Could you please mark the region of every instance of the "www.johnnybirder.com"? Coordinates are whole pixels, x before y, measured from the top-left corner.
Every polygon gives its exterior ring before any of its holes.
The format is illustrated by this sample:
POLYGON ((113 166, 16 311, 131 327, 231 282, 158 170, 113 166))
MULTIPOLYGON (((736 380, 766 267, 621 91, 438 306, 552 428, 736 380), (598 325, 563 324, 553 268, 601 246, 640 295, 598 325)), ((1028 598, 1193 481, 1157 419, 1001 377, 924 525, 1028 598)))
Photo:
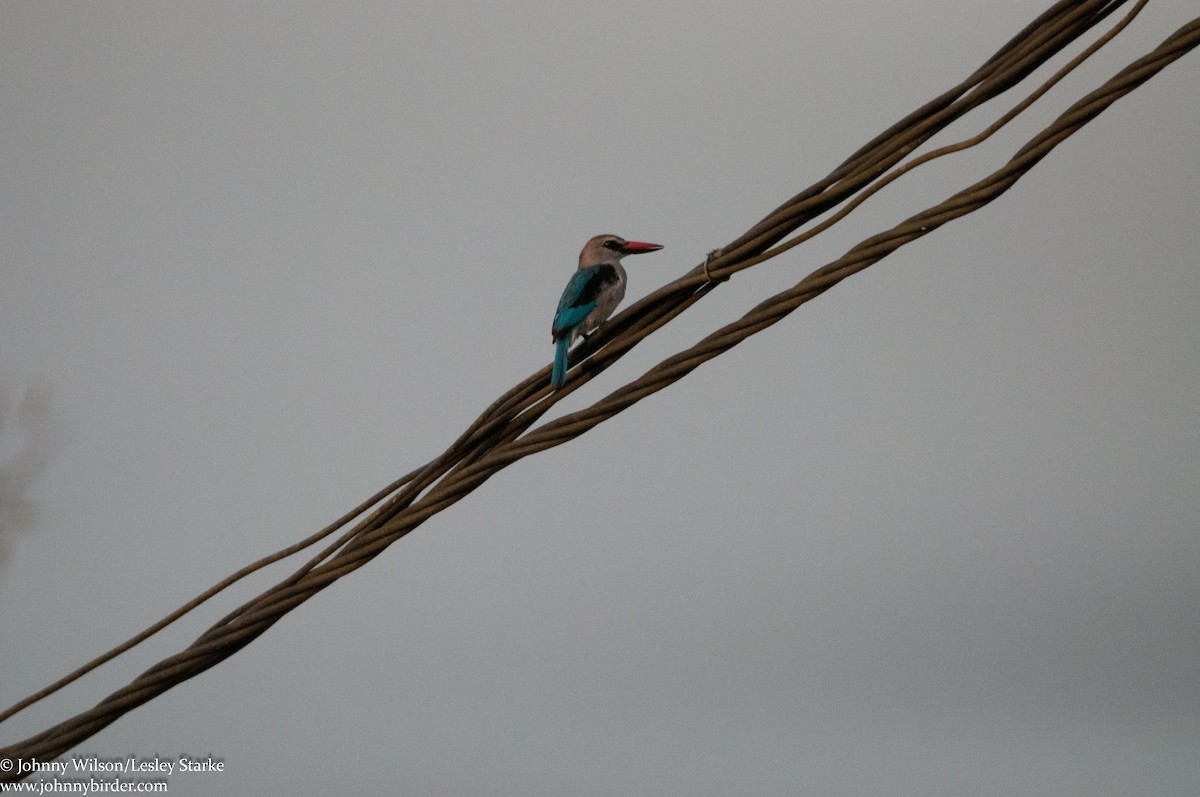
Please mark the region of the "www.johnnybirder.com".
POLYGON ((108 777, 74 778, 57 777, 49 780, 29 780, 21 782, 7 783, 0 782, 0 794, 12 793, 25 794, 53 794, 62 793, 85 794, 108 793, 166 793, 168 789, 167 778, 130 780, 123 779, 119 776, 108 777))
POLYGON ((167 792, 167 777, 177 773, 190 772, 224 772, 225 762, 221 759, 181 756, 174 758, 154 757, 150 758, 105 759, 96 757, 74 758, 64 760, 42 761, 31 759, 0 759, 0 779, 7 779, 13 776, 30 778, 26 782, 0 783, 0 793, 128 793, 167 792), (92 777, 69 777, 72 775, 87 775, 92 777))

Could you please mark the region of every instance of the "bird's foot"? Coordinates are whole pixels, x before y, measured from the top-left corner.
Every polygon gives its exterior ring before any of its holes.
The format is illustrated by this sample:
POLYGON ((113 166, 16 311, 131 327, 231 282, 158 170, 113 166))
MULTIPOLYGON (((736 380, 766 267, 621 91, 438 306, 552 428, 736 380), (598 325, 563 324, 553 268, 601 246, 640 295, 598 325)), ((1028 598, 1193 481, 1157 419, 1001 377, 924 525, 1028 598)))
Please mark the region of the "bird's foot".
POLYGON ((586 347, 591 341, 592 337, 600 333, 604 328, 606 324, 602 322, 591 330, 585 333, 580 333, 580 339, 586 347))

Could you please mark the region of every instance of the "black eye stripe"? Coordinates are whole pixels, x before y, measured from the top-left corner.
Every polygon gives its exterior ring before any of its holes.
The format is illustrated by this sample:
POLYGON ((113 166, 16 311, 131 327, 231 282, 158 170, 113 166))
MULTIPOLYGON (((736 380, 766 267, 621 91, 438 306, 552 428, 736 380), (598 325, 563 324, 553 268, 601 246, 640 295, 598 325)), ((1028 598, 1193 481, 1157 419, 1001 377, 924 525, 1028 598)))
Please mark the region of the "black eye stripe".
POLYGON ((619 250, 622 248, 619 242, 612 240, 604 242, 603 246, 610 249, 615 250, 619 250))

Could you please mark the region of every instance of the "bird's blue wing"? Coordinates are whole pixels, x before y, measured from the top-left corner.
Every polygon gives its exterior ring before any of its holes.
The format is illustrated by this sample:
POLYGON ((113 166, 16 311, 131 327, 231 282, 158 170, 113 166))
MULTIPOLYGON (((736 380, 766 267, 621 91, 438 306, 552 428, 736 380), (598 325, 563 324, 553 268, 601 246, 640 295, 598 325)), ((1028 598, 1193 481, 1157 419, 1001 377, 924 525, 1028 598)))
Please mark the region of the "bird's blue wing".
POLYGON ((580 323, 596 307, 598 294, 607 284, 618 281, 616 271, 611 265, 604 264, 577 270, 572 276, 562 294, 552 325, 552 334, 556 339, 563 336, 580 323))

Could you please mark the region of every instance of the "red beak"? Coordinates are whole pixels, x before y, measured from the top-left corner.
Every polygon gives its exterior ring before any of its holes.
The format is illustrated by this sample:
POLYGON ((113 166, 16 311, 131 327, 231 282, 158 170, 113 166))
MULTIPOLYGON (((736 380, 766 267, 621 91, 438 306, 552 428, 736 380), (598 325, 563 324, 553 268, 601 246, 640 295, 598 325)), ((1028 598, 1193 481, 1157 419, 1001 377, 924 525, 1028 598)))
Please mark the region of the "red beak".
POLYGON ((664 247, 658 244, 632 241, 627 241, 623 248, 623 254, 637 254, 651 252, 659 250, 664 247))

